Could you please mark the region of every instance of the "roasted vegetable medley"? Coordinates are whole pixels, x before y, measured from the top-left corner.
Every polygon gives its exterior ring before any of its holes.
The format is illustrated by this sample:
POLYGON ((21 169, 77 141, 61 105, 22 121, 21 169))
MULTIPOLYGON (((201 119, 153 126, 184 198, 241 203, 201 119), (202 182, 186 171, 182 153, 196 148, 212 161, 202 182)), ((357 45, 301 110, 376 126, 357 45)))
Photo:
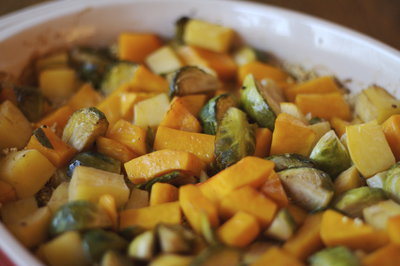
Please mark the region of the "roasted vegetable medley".
POLYGON ((352 96, 334 76, 319 76, 312 73, 294 71, 269 55, 243 43, 233 29, 193 18, 181 18, 176 23, 176 34, 171 40, 163 40, 153 33, 121 32, 115 45, 100 48, 82 47, 55 51, 35 59, 17 79, 3 71, 0 75, 0 147, 2 151, 0 162, 0 205, 1 221, 17 239, 47 265, 100 265, 104 266, 145 265, 159 266, 164 265, 326 265, 398 265, 400 260, 400 162, 400 113, 400 102, 383 88, 373 85, 352 96))

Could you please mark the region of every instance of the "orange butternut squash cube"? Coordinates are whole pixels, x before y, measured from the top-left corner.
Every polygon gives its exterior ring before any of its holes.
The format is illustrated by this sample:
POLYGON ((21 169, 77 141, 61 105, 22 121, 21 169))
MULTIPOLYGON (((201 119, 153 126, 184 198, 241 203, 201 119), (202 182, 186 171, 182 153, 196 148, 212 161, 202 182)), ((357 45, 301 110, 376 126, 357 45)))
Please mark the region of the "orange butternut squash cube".
POLYGON ((169 110, 168 110, 163 119, 160 123, 160 126, 191 132, 195 132, 197 133, 201 132, 202 128, 200 123, 197 119, 185 106, 180 99, 180 97, 176 97, 170 104, 169 110))
POLYGON ((331 126, 335 131, 337 135, 340 138, 345 132, 346 134, 346 127, 350 125, 350 122, 349 122, 337 117, 333 117, 330 121, 331 126))
POLYGON ((124 163, 135 158, 139 156, 135 153, 125 145, 115 140, 109 138, 103 137, 98 137, 96 140, 96 147, 98 152, 111 157, 124 163))
POLYGON ((372 226, 365 224, 362 220, 350 218, 332 210, 328 210, 323 213, 320 236, 326 246, 332 246, 343 245, 353 249, 361 249, 367 251, 372 251, 387 244, 389 241, 388 235, 384 231, 376 230, 372 226))
POLYGON ((169 202, 177 201, 178 199, 178 188, 170 184, 157 182, 152 186, 150 196, 150 206, 169 202))
POLYGON ((393 216, 395 217, 390 217, 387 222, 387 232, 391 241, 392 242, 400 245, 400 216, 393 216))
POLYGON ((246 64, 240 66, 238 70, 238 78, 239 84, 242 84, 245 78, 248 74, 253 74, 254 78, 258 80, 267 79, 265 78, 271 79, 278 83, 285 83, 289 76, 283 70, 258 61, 253 61, 246 64))
POLYGON ((302 154, 300 155, 308 156, 311 150, 313 144, 316 137, 316 133, 310 128, 300 120, 290 115, 285 113, 280 113, 275 122, 275 128, 272 135, 271 155, 277 154, 292 153, 302 154))
POLYGON ((140 65, 136 70, 132 80, 128 82, 125 86, 127 86, 127 90, 136 92, 139 91, 145 92, 162 93, 168 92, 169 85, 167 80, 161 76, 153 73, 143 65, 140 65))
POLYGON ((322 213, 310 214, 305 220, 303 224, 295 233, 291 238, 284 243, 283 248, 285 250, 301 261, 305 261, 309 256, 324 246, 320 236, 320 232, 322 219, 322 213))
POLYGON ((294 86, 292 86, 286 90, 285 89, 285 94, 288 100, 290 101, 294 101, 297 95, 300 94, 328 93, 335 92, 341 92, 341 90, 334 78, 333 76, 322 76, 305 82, 294 86))
POLYGON ((362 258, 362 265, 365 266, 395 266, 399 264, 400 258, 400 245, 396 244, 390 244, 378 249, 362 258))
POLYGON ((202 66, 210 68, 215 71, 220 79, 228 80, 233 78, 237 71, 237 66, 232 56, 227 53, 221 53, 215 52, 192 46, 184 46, 178 49, 179 55, 187 65, 195 65, 202 66))
POLYGON ((122 118, 122 116, 120 110, 121 101, 120 96, 120 92, 113 92, 96 106, 99 110, 103 112, 107 119, 109 123, 109 127, 110 127, 116 123, 116 122, 122 118))
POLYGON ((175 170, 179 170, 186 171, 198 176, 205 166, 202 160, 193 154, 188 152, 164 149, 143 155, 125 163, 124 166, 129 179, 134 183, 137 184, 150 180, 155 177, 162 175, 175 170))
POLYGON ((169 127, 159 126, 155 137, 154 146, 154 150, 171 149, 179 151, 183 151, 192 153, 202 160, 207 164, 211 163, 214 159, 214 148, 215 136, 206 134, 185 131, 168 128, 169 127))
POLYGON ((11 185, 4 181, 0 180, 0 204, 3 204, 12 201, 17 200, 17 195, 15 189, 11 185))
POLYGON ((263 266, 267 265, 282 266, 303 266, 304 264, 289 253, 283 249, 277 247, 273 247, 269 249, 262 255, 253 263, 252 262, 251 266, 263 266))
POLYGON ((272 138, 272 132, 267 128, 257 128, 256 133, 256 144, 255 149, 254 156, 263 158, 269 155, 272 138))
POLYGON ((74 111, 83 108, 95 106, 100 103, 103 99, 103 96, 97 91, 93 88, 91 84, 87 83, 86 83, 75 93, 73 95, 69 100, 67 105, 71 107, 74 111))
POLYGON ((155 96, 158 93, 137 92, 121 92, 120 95, 120 109, 121 117, 126 120, 128 121, 132 121, 133 119, 133 109, 135 104, 141 101, 155 96))
POLYGON ((195 94, 191 95, 188 95, 180 97, 180 100, 182 103, 187 109, 190 112, 196 117, 197 117, 200 111, 205 104, 207 100, 207 95, 203 94, 195 94))
POLYGON ((149 33, 121 33, 118 38, 118 55, 119 59, 124 60, 132 61, 138 63, 144 63, 146 57, 153 52, 162 46, 162 42, 157 35, 149 33))
POLYGON ((121 119, 108 129, 106 136, 111 139, 115 140, 125 145, 129 148, 135 153, 139 155, 146 154, 147 150, 146 141, 146 130, 129 122, 125 120, 121 119))
POLYGON ((400 115, 393 115, 387 119, 382 125, 382 128, 386 139, 396 159, 396 161, 400 161, 400 115))
POLYGON ((297 225, 302 225, 305 220, 306 220, 308 214, 309 213, 300 207, 292 203, 289 203, 286 207, 294 219, 297 225))
POLYGON ((170 203, 165 203, 142 208, 123 210, 125 211, 120 212, 120 230, 132 226, 138 226, 142 227, 146 229, 150 229, 154 228, 157 224, 161 223, 176 224, 181 224, 181 211, 179 202, 168 202, 170 203))
POLYGON ((296 96, 295 103, 304 114, 311 113, 313 117, 318 117, 323 118, 329 120, 335 117, 340 118, 344 120, 351 120, 352 116, 349 104, 346 101, 343 94, 340 92, 330 92, 332 93, 316 94, 299 94, 296 96))
POLYGON ((118 228, 118 217, 117 204, 114 196, 113 196, 109 194, 102 194, 104 195, 100 196, 98 203, 100 207, 104 209, 111 221, 113 230, 117 230, 118 228))
POLYGON ((184 214, 191 226, 197 233, 201 232, 202 224, 201 226, 202 219, 202 215, 206 215, 209 222, 211 226, 215 228, 219 225, 218 210, 217 206, 203 195, 199 188, 194 185, 189 184, 184 186, 180 187, 179 192, 179 202, 181 207, 184 214))
POLYGON ((250 186, 254 188, 257 188, 264 184, 268 177, 274 169, 274 163, 257 157, 247 156, 235 164, 221 171, 217 174, 209 179, 205 182, 198 185, 203 194, 208 198, 214 202, 217 202, 225 196, 234 190, 246 186, 250 186))
POLYGON ((61 136, 64 128, 68 121, 68 120, 74 111, 69 105, 66 105, 59 108, 45 117, 40 121, 36 123, 37 128, 38 127, 43 126, 54 127, 57 134, 57 135, 61 136))
POLYGON ((76 150, 61 140, 61 138, 54 133, 49 127, 37 128, 27 144, 26 149, 35 149, 42 153, 52 164, 58 168, 66 165, 70 160, 77 152, 76 150))
POLYGON ((262 227, 266 227, 272 221, 277 210, 277 204, 250 186, 247 186, 240 188, 233 191, 223 198, 220 202, 219 208, 221 217, 225 219, 229 218, 239 211, 244 211, 256 217, 262 227))
POLYGON ((252 242, 256 238, 260 232, 260 227, 257 220, 254 216, 249 214, 245 212, 239 211, 230 219, 220 227, 218 228, 217 233, 218 237, 224 244, 235 247, 242 248, 246 246, 252 242))
POLYGON ((271 174, 269 175, 264 183, 260 188, 260 192, 264 193, 267 197, 273 200, 281 207, 286 207, 289 203, 289 201, 285 191, 278 175, 275 171, 272 170, 271 174))

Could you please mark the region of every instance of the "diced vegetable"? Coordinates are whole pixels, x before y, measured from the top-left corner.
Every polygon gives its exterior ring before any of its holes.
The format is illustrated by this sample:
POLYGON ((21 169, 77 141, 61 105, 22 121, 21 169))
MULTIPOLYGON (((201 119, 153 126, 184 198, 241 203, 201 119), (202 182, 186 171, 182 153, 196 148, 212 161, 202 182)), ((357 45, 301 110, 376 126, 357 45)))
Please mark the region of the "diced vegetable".
POLYGON ((195 266, 210 266, 215 265, 234 266, 239 265, 241 256, 240 252, 236 249, 228 247, 221 245, 213 245, 205 249, 198 255, 194 258, 190 265, 195 266))
POLYGON ((185 254, 190 253, 192 249, 192 245, 194 242, 195 234, 191 231, 184 227, 180 225, 173 225, 161 224, 157 226, 156 230, 161 250, 164 253, 181 254, 185 254))
POLYGON ((254 76, 249 74, 243 82, 243 88, 244 88, 241 92, 241 101, 244 109, 249 115, 253 119, 262 127, 265 127, 273 130, 276 117, 280 113, 280 109, 279 102, 276 101, 272 95, 272 91, 274 90, 272 82, 269 86, 261 86, 261 84, 258 84, 254 76))
POLYGON ((56 189, 54 189, 50 198, 47 204, 47 205, 50 209, 52 213, 54 213, 62 206, 68 202, 68 190, 69 184, 68 182, 64 182, 59 185, 58 185, 56 189))
POLYGON ((39 77, 39 85, 41 93, 54 104, 58 104, 61 103, 71 96, 74 93, 78 86, 77 81, 75 70, 70 68, 64 67, 62 68, 47 69, 40 72, 39 77))
POLYGON ((117 141, 110 138, 102 137, 98 137, 96 140, 96 144, 97 152, 103 154, 121 162, 124 163, 132 159, 137 157, 138 155, 136 154, 130 149, 125 145, 117 141))
POLYGON ((296 223, 290 213, 287 209, 284 208, 279 210, 271 224, 265 232, 265 235, 274 239, 282 241, 287 241, 294 233, 297 228, 295 227, 297 227, 296 223))
POLYGON ((142 208, 136 209, 131 209, 125 210, 120 213, 120 228, 123 229, 133 225, 142 227, 147 229, 151 229, 155 227, 158 223, 176 224, 180 224, 181 220, 181 212, 179 202, 170 202, 142 208))
POLYGON ((272 131, 267 128, 257 128, 256 131, 256 139, 254 156, 260 157, 264 157, 268 155, 269 155, 272 138, 272 131))
POLYGON ((311 266, 317 266, 321 265, 328 266, 359 266, 361 265, 359 260, 355 254, 353 254, 351 250, 343 246, 336 246, 338 247, 328 248, 324 249, 316 253, 312 256, 309 259, 311 266))
POLYGON ((322 209, 328 206, 334 194, 333 188, 333 184, 329 176, 325 173, 314 168, 303 167, 299 168, 294 168, 285 170, 278 173, 288 195, 294 202, 310 211, 314 211, 322 209))
POLYGON ((106 252, 112 250, 119 251, 123 251, 127 247, 128 243, 122 238, 115 233, 106 231, 99 229, 94 229, 84 233, 82 239, 82 243, 84 251, 86 255, 90 259, 92 263, 99 262, 103 256, 106 252))
POLYGON ((123 33, 119 35, 118 42, 118 55, 119 59, 131 61, 139 63, 143 63, 147 56, 156 50, 160 48, 162 44, 160 38, 154 34, 148 33, 123 33))
POLYGON ((371 177, 366 180, 367 185, 372 188, 377 188, 384 189, 384 187, 385 181, 387 177, 387 172, 389 171, 382 171, 384 172, 380 172, 371 177))
POLYGON ((275 246, 273 242, 261 241, 256 241, 245 248, 244 253, 242 257, 242 262, 246 265, 250 265, 260 258, 266 251, 275 246))
POLYGON ((215 142, 215 148, 216 166, 220 169, 225 169, 243 158, 254 154, 255 148, 255 129, 253 125, 249 124, 245 113, 236 107, 230 107, 226 112, 221 121, 216 133, 215 142))
POLYGON ((74 110, 68 105, 66 105, 57 109, 36 123, 36 127, 47 126, 55 129, 55 133, 59 136, 61 136, 64 128, 67 123, 69 118, 72 114, 74 110))
POLYGON ((389 196, 398 201, 400 201, 400 163, 398 162, 388 170, 385 179, 383 188, 389 195, 389 196))
POLYGON ((128 258, 127 258, 118 252, 114 251, 115 250, 110 250, 105 253, 102 258, 101 261, 100 265, 103 266, 129 266, 132 264, 131 263, 128 258))
POLYGON ((32 133, 32 128, 29 122, 22 112, 10 101, 7 100, 0 105, 0 149, 17 147, 16 148, 20 149, 24 147, 28 141, 32 133), (10 134, 11 131, 14 134, 10 134))
POLYGON ((143 128, 157 126, 160 124, 169 107, 169 101, 168 97, 164 92, 153 97, 141 101, 134 106, 134 124, 143 128))
POLYGON ((138 236, 134 239, 132 241, 129 245, 128 250, 128 257, 141 260, 149 260, 155 255, 156 241, 156 237, 154 232, 152 231, 146 231, 138 236))
POLYGON ((45 57, 37 59, 35 62, 35 67, 37 72, 39 72, 46 69, 65 67, 68 65, 68 56, 67 52, 63 51, 61 52, 53 53, 45 56, 45 57))
POLYGON ((150 266, 189 266, 193 259, 193 257, 191 256, 187 256, 171 254, 164 254, 157 257, 153 260, 151 261, 150 266))
POLYGON ((278 175, 275 171, 271 171, 263 185, 258 189, 269 198, 270 198, 275 202, 281 207, 285 207, 289 204, 289 200, 284 189, 281 181, 278 175))
POLYGON ((69 231, 75 230, 82 231, 90 229, 101 228, 106 228, 111 226, 111 222, 108 216, 105 211, 92 202, 86 201, 72 201, 62 206, 59 210, 54 213, 50 226, 50 235, 55 236, 63 233, 69 231))
POLYGON ((131 191, 129 199, 125 206, 125 210, 131 209, 135 209, 139 208, 148 207, 149 205, 149 191, 144 190, 140 189, 133 188, 131 191))
POLYGON ((385 135, 387 141, 396 159, 396 161, 400 161, 400 115, 396 114, 398 115, 393 115, 388 118, 382 125, 382 128, 385 135))
POLYGON ((178 199, 178 189, 174 186, 167 183, 163 183, 157 182, 151 187, 150 202, 150 206, 169 202, 177 201, 178 199))
POLYGON ((190 95, 187 95, 179 98, 184 106, 196 117, 198 117, 201 110, 205 104, 208 98, 206 94, 194 94, 190 95))
POLYGON ((265 61, 266 57, 266 56, 263 52, 253 48, 249 46, 243 46, 234 52, 234 59, 236 63, 236 64, 240 66, 257 60, 260 61, 265 61))
POLYGON ((197 232, 201 232, 201 215, 205 214, 212 227, 216 228, 219 224, 218 212, 217 210, 218 206, 204 196, 199 188, 193 185, 185 185, 179 189, 179 201, 181 208, 192 228, 197 232))
POLYGON ((199 187, 202 193, 213 202, 217 202, 236 189, 246 186, 257 188, 264 184, 268 176, 272 173, 274 165, 272 162, 255 157, 246 157, 235 164, 221 171, 217 174, 209 179, 205 182, 200 184, 199 187))
POLYGON ((365 185, 365 179, 361 177, 360 176, 355 166, 354 165, 349 168, 341 173, 334 181, 334 186, 335 194, 338 195, 346 191, 360 187, 364 185, 365 185))
POLYGON ((104 76, 103 80, 101 84, 101 90, 104 95, 109 95, 118 89, 122 86, 129 83, 133 78, 136 74, 138 68, 138 64, 123 61, 122 62, 118 62, 109 67, 106 74, 104 76))
POLYGON ((396 216, 400 215, 400 205, 391 200, 387 200, 385 201, 381 201, 369 206, 366 206, 362 211, 363 216, 365 221, 372 226, 377 229, 384 230, 387 228, 387 223, 390 218, 396 216))
POLYGON ((38 205, 34 197, 25 197, 25 198, 4 204, 0 209, 2 221, 5 225, 9 225, 15 224, 32 214, 38 210, 38 205))
POLYGON ((381 189, 364 186, 364 187, 355 188, 347 191, 340 195, 339 199, 334 203, 334 208, 351 217, 362 217, 363 209, 367 207, 375 204, 386 199, 385 192, 381 189))
POLYGON ((275 125, 275 129, 273 132, 271 148, 271 155, 289 153, 295 153, 300 154, 304 156, 308 156, 311 151, 314 141, 316 137, 316 133, 302 122, 296 118, 290 115, 285 113, 280 113, 277 118, 275 125))
POLYGON ((69 201, 80 200, 86 200, 94 202, 98 202, 100 197, 105 194, 110 194, 115 198, 117 206, 121 206, 127 202, 129 197, 129 190, 125 183, 123 176, 118 174, 90 167, 82 166, 77 166, 73 172, 69 187, 69 201))
POLYGON ((273 247, 269 249, 263 254, 263 255, 252 264, 250 265, 254 266, 273 265, 280 265, 303 266, 304 264, 289 253, 283 249, 277 247, 273 247))
POLYGON ((218 125, 229 108, 237 106, 237 102, 231 94, 221 94, 214 97, 208 101, 206 105, 201 109, 200 114, 200 119, 202 123, 204 133, 214 135, 216 134, 218 125))
POLYGON ((183 38, 184 42, 188 44, 200 47, 216 52, 227 52, 229 49, 233 40, 234 35, 234 31, 230 28, 215 24, 212 24, 205 21, 195 19, 191 19, 185 23, 183 38))
POLYGON ((156 151, 136 158, 124 164, 128 177, 133 183, 138 184, 152 179, 156 177, 175 170, 187 171, 199 177, 200 171, 204 169, 204 163, 197 157, 191 153, 187 152, 163 149, 165 150, 156 151))
POLYGON ((336 133, 339 138, 344 134, 346 133, 346 127, 350 125, 351 125, 351 123, 342 119, 337 117, 333 117, 330 121, 330 123, 332 127, 335 131, 336 133))
POLYGON ((55 168, 47 158, 38 151, 33 149, 10 152, 7 156, 2 158, 0 162, 0 179, 5 181, 14 187, 18 197, 21 198, 32 196, 39 191, 55 172, 55 168), (27 174, 27 169, 29 169, 29 174, 27 174))
POLYGON ((390 239, 392 243, 399 244, 400 244, 400 215, 398 215, 388 218, 386 225, 386 228, 390 239))
POLYGON ((185 131, 173 129, 161 126, 159 126, 155 137, 154 144, 154 149, 157 150, 169 149, 178 151, 189 152, 195 155, 207 164, 211 163, 215 158, 214 154, 215 136, 211 135, 185 131))
POLYGON ((13 89, 16 99, 17 106, 30 122, 36 122, 48 111, 49 105, 48 101, 40 91, 39 89, 32 87, 25 87, 15 86, 13 89))
POLYGON ((252 74, 256 80, 271 79, 273 80, 279 84, 285 83, 286 82, 288 78, 288 74, 284 72, 284 71, 280 69, 264 63, 257 61, 253 61, 239 67, 238 72, 238 78, 239 84, 243 84, 243 82, 248 74, 252 74))
POLYGON ((380 124, 392 115, 400 113, 400 102, 390 94, 384 89, 380 87, 376 86, 371 86, 358 94, 355 103, 355 113, 361 120, 365 122, 369 122, 375 119, 380 124))
POLYGON ((121 172, 121 162, 100 153, 92 152, 82 152, 73 157, 68 167, 67 175, 71 177, 73 175, 74 169, 78 166, 84 166, 91 167, 110 172, 120 174, 121 172))
MULTIPOLYGON (((325 121, 322 121, 317 123, 311 124, 307 127, 311 129, 312 129, 316 135, 316 136, 312 145, 310 146, 314 147, 321 137, 331 130, 331 126, 329 122, 325 121)), ((342 138, 344 136, 343 134, 342 138)), ((341 140, 342 142, 342 139, 341 140)))
POLYGON ((97 91, 93 88, 93 86, 87 83, 83 85, 82 85, 78 91, 70 98, 67 105, 75 111, 80 109, 98 105, 103 99, 102 95, 97 91))
POLYGON ((379 265, 396 265, 398 262, 400 258, 400 249, 399 245, 393 244, 389 244, 375 251, 362 258, 362 265, 368 266, 379 265))
POLYGON ((193 94, 198 94, 211 92, 216 90, 220 87, 219 81, 216 77, 195 66, 185 66, 171 74, 170 79, 170 88, 169 95, 172 99, 173 96, 183 96, 193 94))
POLYGON ((309 123, 307 119, 306 119, 304 115, 297 106, 296 104, 289 102, 280 102, 280 108, 281 112, 289 114, 297 118, 307 124, 309 123))
POLYGON ((277 204, 253 188, 249 186, 244 187, 240 188, 233 191, 223 198, 220 202, 219 208, 220 216, 226 219, 231 217, 239 211, 244 211, 256 217, 261 226, 264 228, 271 223, 277 210, 277 204))
POLYGON ((15 189, 9 184, 8 183, 1 180, 0 181, 0 204, 3 204, 11 201, 15 201, 17 199, 17 195, 15 189))
POLYGON ((287 206, 285 206, 288 210, 290 214, 291 214, 297 225, 302 225, 305 220, 307 217, 308 213, 302 208, 297 205, 292 203, 288 203, 287 206))
POLYGON ((80 151, 87 149, 93 144, 97 137, 102 136, 106 133, 109 124, 105 116, 101 111, 94 107, 88 107, 90 108, 85 108, 75 111, 69 119, 64 129, 62 140, 77 150, 80 151))
POLYGON ((372 227, 366 224, 358 218, 355 219, 349 218, 333 210, 326 210, 323 215, 320 234, 323 241, 326 246, 331 247, 341 245, 347 246, 348 248, 355 249, 361 249, 367 251, 371 251, 388 243, 389 240, 387 235, 384 231, 376 230, 372 227))
POLYGON ((368 122, 370 123, 348 126, 346 129, 348 148, 350 156, 353 162, 362 175, 367 178, 379 172, 386 170, 395 163, 395 159, 387 142, 381 127, 374 122, 368 122))
POLYGON ((182 63, 181 61, 173 49, 169 46, 163 46, 150 54, 145 58, 146 63, 153 72, 157 74, 166 74, 174 71, 182 67, 182 63))
POLYGON ((285 153, 287 154, 277 155, 273 155, 266 158, 266 159, 274 162, 275 164, 275 171, 279 172, 280 171, 293 168, 306 167, 314 167, 314 163, 308 158, 302 155, 298 154, 293 154, 285 153))
POLYGON ((174 171, 164 175, 156 177, 144 183, 143 183, 136 185, 137 188, 142 189, 149 191, 151 191, 152 187, 157 183, 167 183, 172 184, 176 186, 182 185, 189 184, 193 181, 194 177, 188 174, 183 171, 174 171))

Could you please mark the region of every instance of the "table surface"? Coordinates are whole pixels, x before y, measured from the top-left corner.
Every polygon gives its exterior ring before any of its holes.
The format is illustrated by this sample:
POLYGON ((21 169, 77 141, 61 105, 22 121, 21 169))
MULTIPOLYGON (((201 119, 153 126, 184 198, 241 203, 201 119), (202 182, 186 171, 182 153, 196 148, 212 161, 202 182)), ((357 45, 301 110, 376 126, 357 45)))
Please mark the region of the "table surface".
MULTIPOLYGON (((255 2, 259 2, 295 10, 331 21, 353 29, 368 35, 381 41, 399 50, 400 50, 400 0, 306 0, 252 0, 255 2)), ((33 5, 52 0, 1 0, 0 11, 0 16, 27 6, 33 5)), ((0 251, 0 266, 7 266, 11 265, 0 251)))

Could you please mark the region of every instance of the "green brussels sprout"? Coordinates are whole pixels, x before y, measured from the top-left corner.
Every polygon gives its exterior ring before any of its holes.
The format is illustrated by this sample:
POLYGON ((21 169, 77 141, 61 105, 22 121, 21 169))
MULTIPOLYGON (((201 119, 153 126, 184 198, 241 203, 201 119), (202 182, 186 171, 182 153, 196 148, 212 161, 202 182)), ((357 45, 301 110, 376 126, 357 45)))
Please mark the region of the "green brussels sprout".
POLYGON ((133 239, 137 236, 145 232, 146 230, 142 227, 134 225, 135 226, 130 226, 122 229, 118 232, 120 236, 122 236, 125 240, 130 241, 133 239))
POLYGON ((279 210, 271 224, 265 233, 266 236, 277 240, 284 241, 288 240, 294 233, 297 227, 297 225, 294 219, 288 210, 288 209, 284 208, 279 210))
POLYGON ((275 168, 273 169, 277 172, 288 169, 292 168, 307 167, 311 167, 311 168, 315 167, 313 162, 308 158, 302 155, 298 154, 292 154, 286 153, 288 154, 272 155, 264 159, 272 161, 275 163, 275 168))
POLYGON ((62 140, 77 150, 81 151, 88 148, 93 144, 97 137, 104 135, 106 133, 109 123, 106 118, 103 112, 94 107, 89 107, 80 109, 74 112, 69 119, 63 131, 62 140))
POLYGON ((380 172, 371 177, 366 180, 367 185, 372 188, 377 188, 384 189, 385 179, 386 181, 387 173, 389 171, 382 171, 384 172, 380 172))
POLYGON ((190 181, 191 180, 188 175, 187 173, 180 171, 174 171, 164 175, 154 178, 144 183, 140 184, 137 185, 136 188, 148 191, 150 192, 153 185, 158 182, 164 183, 177 184, 175 185, 181 184, 185 184, 185 179, 189 180, 190 181))
POLYGON ((186 254, 191 252, 193 247, 194 242, 196 235, 191 231, 178 224, 169 225, 165 224, 159 224, 156 229, 156 232, 158 237, 160 248, 163 253, 169 253, 178 254, 182 253, 186 254))
POLYGON ((43 116, 45 114, 46 110, 49 106, 49 102, 46 98, 41 92, 38 88, 22 86, 15 86, 14 84, 13 89, 17 101, 17 105, 21 111, 26 117, 30 122, 36 122, 40 120, 43 116))
POLYGON ((55 236, 60 234, 64 232, 73 230, 82 231, 90 229, 101 228, 106 228, 111 226, 111 221, 109 217, 105 211, 92 202, 86 201, 71 201, 61 207, 55 212, 53 217, 51 221, 49 230, 51 236, 55 236))
POLYGON ((345 147, 340 141, 333 130, 330 130, 319 140, 313 149, 310 155, 310 159, 314 161, 317 167, 322 170, 329 174, 333 179, 342 172, 347 169, 351 166, 351 160, 349 155, 345 147))
POLYGON ((83 235, 82 242, 84 251, 86 256, 93 262, 100 262, 103 256, 106 252, 111 250, 118 251, 123 251, 127 247, 128 243, 125 239, 112 232, 108 232, 101 229, 96 229, 87 231, 83 235))
POLYGON ((235 266, 240 265, 241 255, 240 251, 236 249, 229 247, 224 246, 220 244, 216 244, 218 245, 213 245, 209 246, 201 252, 196 256, 190 265, 193 266, 217 265, 231 266, 235 266))
POLYGON ((357 256, 353 254, 351 250, 346 247, 342 246, 338 246, 330 248, 326 248, 314 254, 308 259, 311 266, 360 266, 361 264, 357 256))
POLYGON ((245 111, 259 126, 268 128, 272 131, 274 128, 275 120, 280 111, 280 103, 276 101, 272 95, 271 90, 273 90, 275 86, 273 82, 269 82, 266 86, 262 86, 258 84, 253 75, 249 73, 246 77, 243 83, 243 90, 241 90, 241 100, 242 106, 245 111))
POLYGON ((281 171, 278 173, 286 192, 287 192, 289 197, 297 204, 310 211, 315 211, 326 208, 332 199, 334 194, 333 184, 329 175, 322 171, 314 168, 304 167, 299 168, 293 168, 281 171))
POLYGON ((84 166, 91 167, 111 172, 120 174, 121 170, 121 162, 115 159, 97 152, 84 152, 76 155, 72 158, 68 167, 67 176, 71 177, 75 168, 78 166, 84 166))
POLYGON ((180 18, 175 22, 175 32, 174 39, 173 41, 178 45, 182 45, 184 44, 184 40, 183 36, 185 31, 185 27, 190 20, 190 18, 185 16, 180 18))
POLYGON ((146 261, 150 260, 154 257, 155 253, 156 243, 156 237, 154 232, 150 230, 139 235, 134 239, 132 241, 129 245, 128 250, 128 257, 135 259, 142 260, 146 260, 146 261))
POLYGON ((215 140, 215 148, 216 164, 217 168, 221 170, 237 162, 245 156, 253 155, 255 150, 255 127, 248 123, 246 113, 235 107, 230 107, 224 115, 218 128, 215 140))
POLYGON ((384 180, 384 185, 383 189, 388 193, 390 197, 399 202, 400 202, 400 162, 398 162, 388 170, 385 181, 384 180))
POLYGON ((386 199, 385 192, 381 189, 364 186, 346 191, 340 195, 333 207, 351 217, 362 217, 362 212, 364 208, 370 206, 386 199))
POLYGON ((194 66, 185 66, 170 74, 168 78, 170 84, 170 88, 169 95, 171 98, 175 96, 183 96, 193 94, 198 94, 211 92, 216 90, 220 87, 220 83, 217 77, 213 75, 206 72, 198 67, 194 66))
POLYGON ((233 96, 229 94, 222 94, 216 96, 208 101, 208 103, 204 106, 200 112, 199 116, 202 123, 203 128, 203 132, 207 134, 215 135, 219 124, 227 110, 231 107, 236 107, 237 103, 233 96))
POLYGON ((127 83, 131 81, 134 76, 137 69, 138 65, 134 63, 125 61, 119 61, 121 62, 116 62, 109 66, 107 71, 105 73, 103 80, 102 80, 100 89, 103 94, 107 96, 117 89, 122 85, 127 83))
POLYGON ((378 229, 383 230, 387 229, 386 228, 388 219, 393 216, 396 216, 400 215, 400 205, 398 204, 392 200, 385 200, 364 208, 362 211, 364 219, 367 223, 378 229))

